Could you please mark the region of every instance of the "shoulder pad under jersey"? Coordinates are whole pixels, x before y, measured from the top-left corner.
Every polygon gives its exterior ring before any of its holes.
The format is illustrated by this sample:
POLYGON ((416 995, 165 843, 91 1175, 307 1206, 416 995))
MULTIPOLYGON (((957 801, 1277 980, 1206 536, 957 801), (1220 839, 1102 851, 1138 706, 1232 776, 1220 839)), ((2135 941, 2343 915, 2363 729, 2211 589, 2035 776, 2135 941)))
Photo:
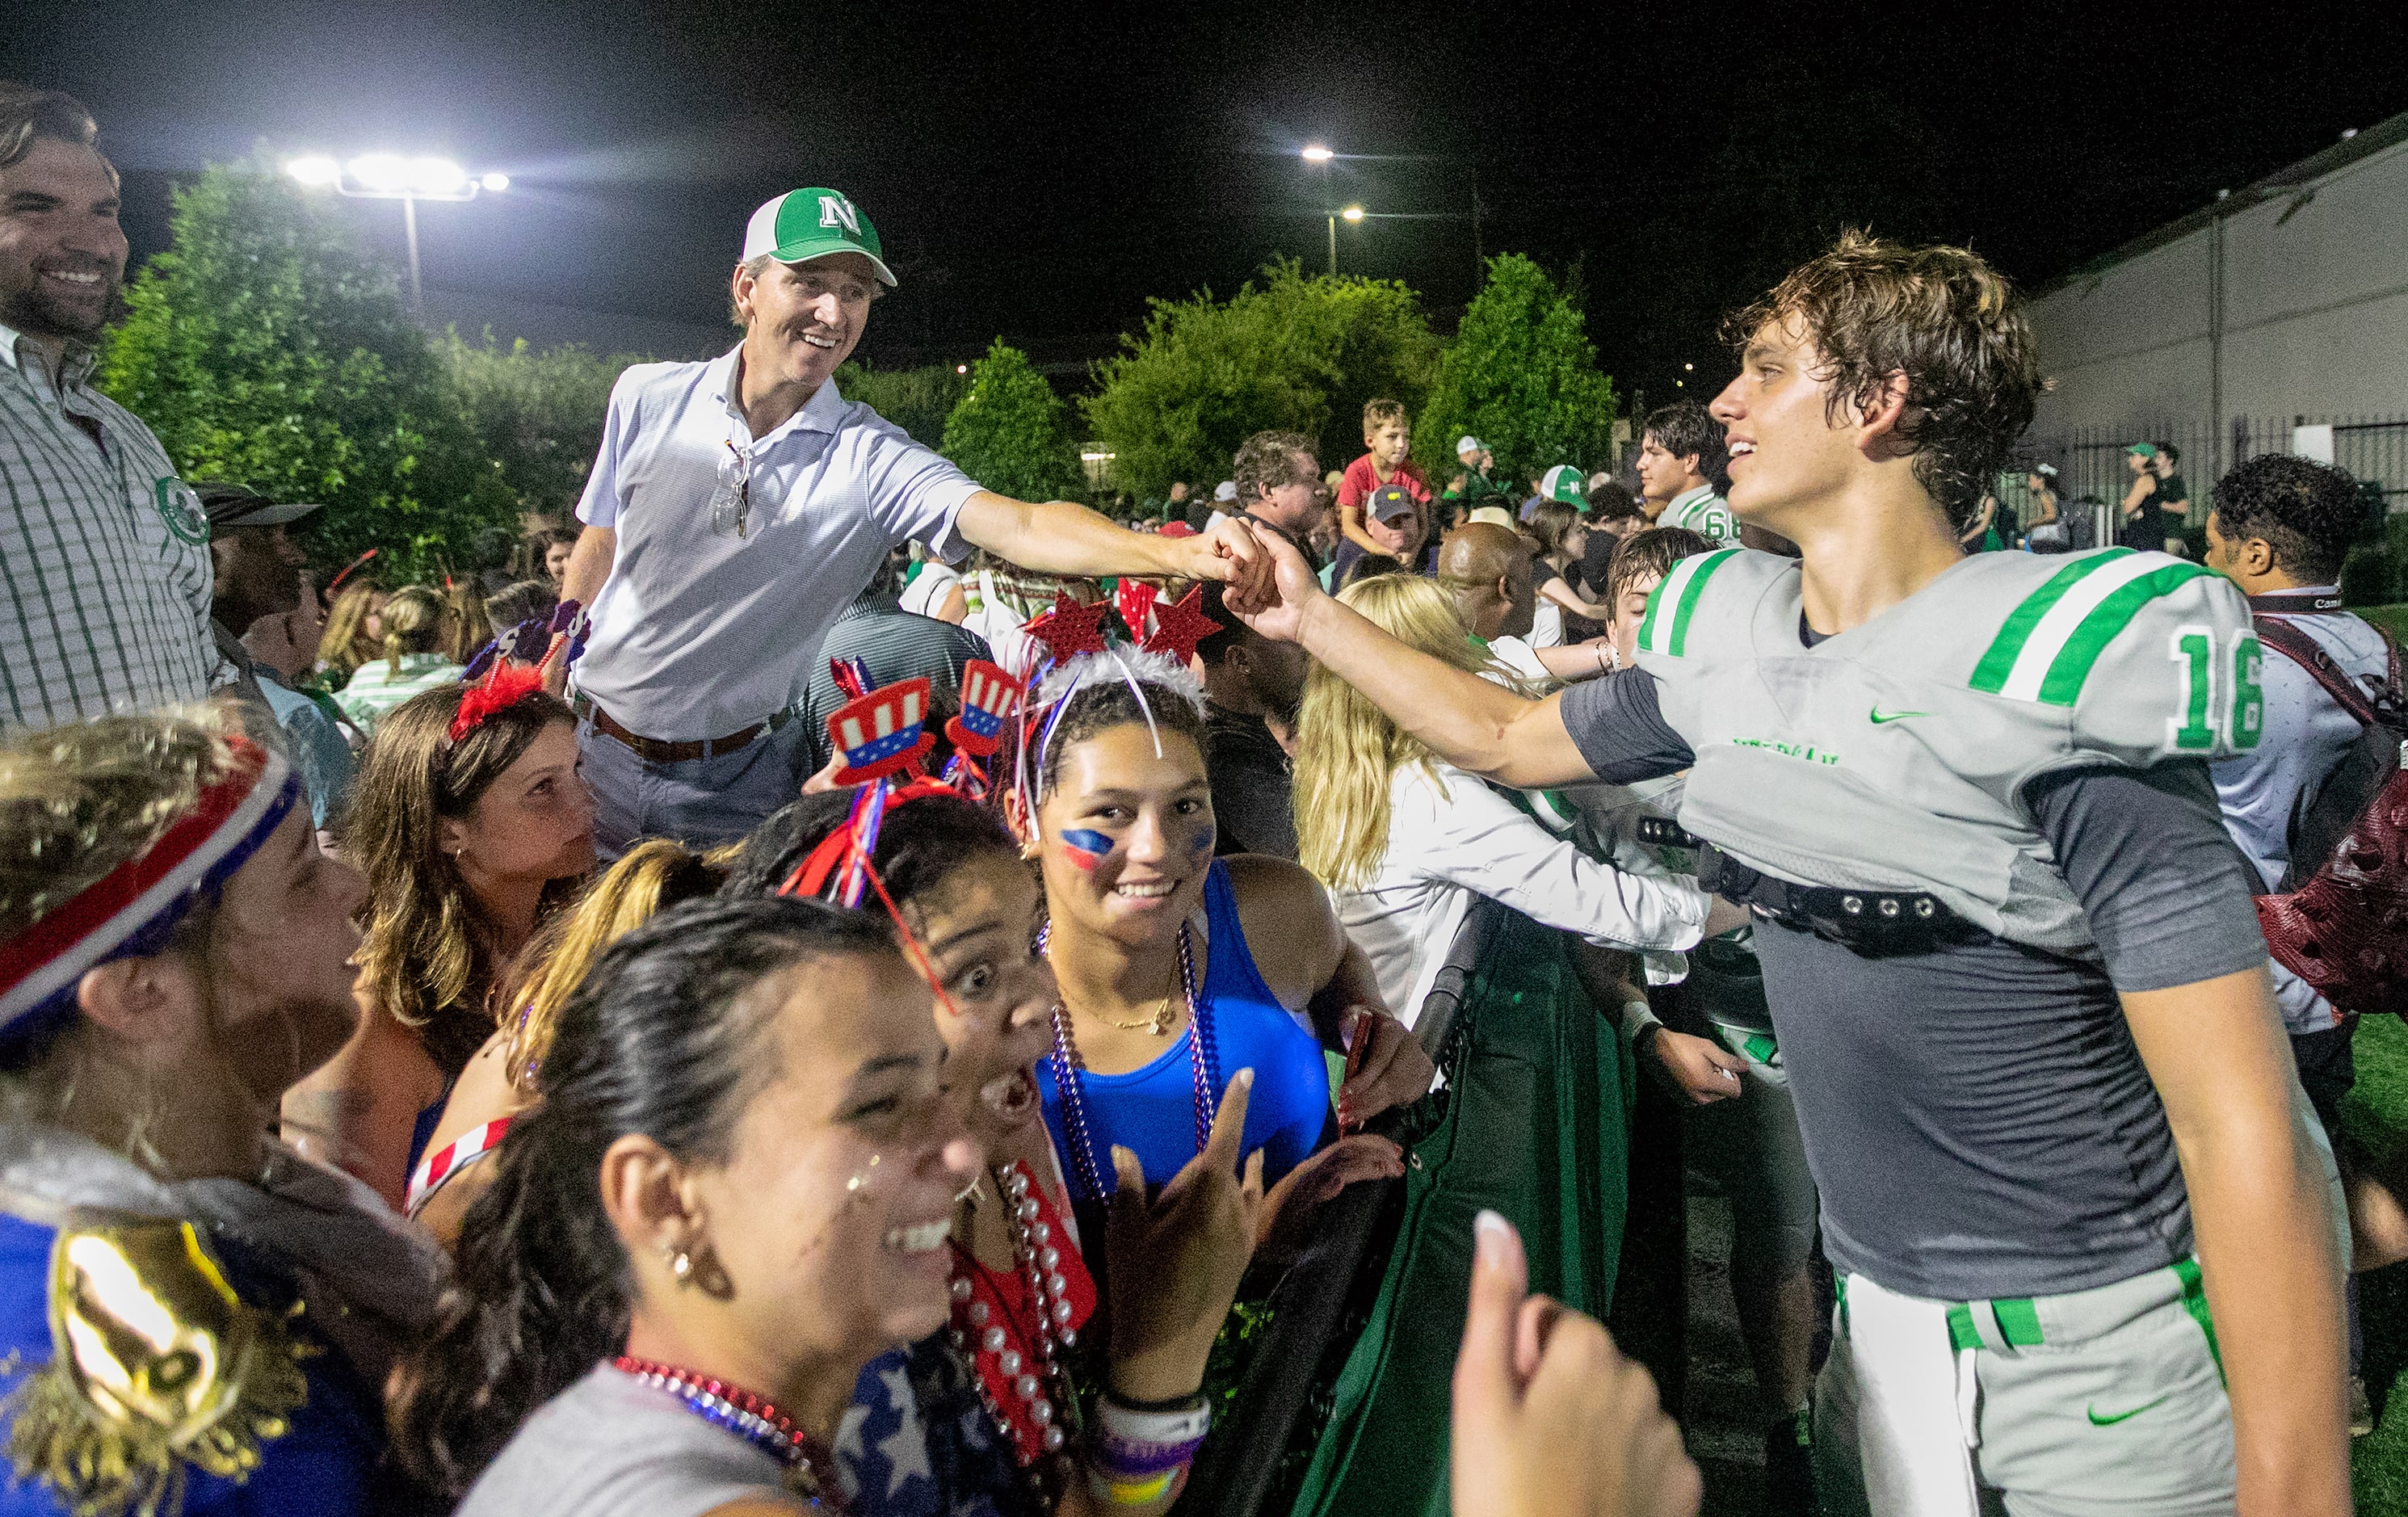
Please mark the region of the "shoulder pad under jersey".
POLYGON ((1796 560, 1738 548, 1727 548, 1690 556, 1676 563, 1652 594, 1636 642, 1639 653, 1665 658, 1716 658, 1749 655, 1753 647, 1752 628, 1767 590, 1799 571, 1796 560))
POLYGON ((2216 758, 2255 747, 2262 726, 2261 656, 2244 596, 2233 583, 2198 565, 2161 552, 2111 549, 2070 557, 2014 607, 1981 654, 1969 683, 1978 692, 2070 711, 2069 739, 2072 750, 2140 767, 2173 757, 2216 758))

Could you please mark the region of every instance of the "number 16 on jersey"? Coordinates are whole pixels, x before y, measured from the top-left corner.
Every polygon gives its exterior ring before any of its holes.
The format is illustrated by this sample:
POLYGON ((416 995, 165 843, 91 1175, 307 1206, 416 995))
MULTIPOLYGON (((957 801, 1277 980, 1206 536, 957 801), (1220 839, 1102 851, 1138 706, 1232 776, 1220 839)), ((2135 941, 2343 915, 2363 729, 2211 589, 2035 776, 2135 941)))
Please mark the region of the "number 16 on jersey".
POLYGON ((2258 638, 2246 628, 2234 630, 2219 649, 2213 629, 2197 623, 2181 626, 2172 636, 2170 656, 2179 672, 2178 713, 2167 720, 2167 747, 2178 752, 2209 755, 2222 743, 2231 751, 2247 751, 2257 747, 2263 725, 2264 701, 2259 683, 2263 654, 2258 638))

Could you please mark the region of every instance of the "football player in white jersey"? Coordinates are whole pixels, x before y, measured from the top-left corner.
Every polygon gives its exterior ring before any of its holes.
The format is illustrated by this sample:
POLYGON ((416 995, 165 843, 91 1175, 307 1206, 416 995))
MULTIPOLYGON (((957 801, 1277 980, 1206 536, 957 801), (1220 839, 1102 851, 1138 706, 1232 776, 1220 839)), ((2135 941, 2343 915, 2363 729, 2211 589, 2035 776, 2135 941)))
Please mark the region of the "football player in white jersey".
POLYGON ((1683 562, 1653 596, 1637 669, 1534 702, 1410 652, 1319 592, 1302 560, 1275 544, 1277 603, 1229 602, 1265 635, 1297 639, 1447 761, 1511 785, 1547 786, 1688 771, 1680 823, 1700 839, 1700 876, 1756 912, 1756 948, 1843 1297, 1816 1413, 1826 1502, 1895 1517, 2013 1513, 2346 1513, 2350 1501, 2334 1171, 2289 1065, 2242 859, 2222 829, 2203 761, 2250 748, 2261 723, 2260 655, 2239 592, 2177 558, 2116 549, 2055 558, 1962 552, 1956 536, 2032 415, 2042 376, 2028 325, 2004 281, 1967 250, 1894 246, 1851 234, 1734 321, 1742 370, 1712 408, 1728 431, 1732 509, 1799 546, 1800 562, 1730 548, 1683 562))
POLYGON ((1637 463, 1644 508, 1654 525, 1691 530, 1717 544, 1737 541, 1738 528, 1727 502, 1715 490, 1713 480, 1725 471, 1727 454, 1722 424, 1695 401, 1682 401, 1656 409, 1647 416, 1637 463))

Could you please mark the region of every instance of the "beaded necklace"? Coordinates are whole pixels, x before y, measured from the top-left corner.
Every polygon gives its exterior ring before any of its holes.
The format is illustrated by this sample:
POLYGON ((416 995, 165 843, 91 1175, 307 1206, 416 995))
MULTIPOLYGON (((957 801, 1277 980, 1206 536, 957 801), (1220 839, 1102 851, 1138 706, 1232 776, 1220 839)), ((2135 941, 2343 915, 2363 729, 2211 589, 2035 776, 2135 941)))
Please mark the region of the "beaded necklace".
MULTIPOLYGON (((1061 1100, 1064 1124, 1082 1199, 1101 1199, 1108 1195, 1102 1181, 1105 1164, 1096 1146, 1092 1120, 1082 1081, 1083 1062, 1079 1055, 1065 1005, 1058 999, 1051 1009, 1055 1045, 1048 1059, 1061 1100)), ((1222 1083, 1210 1005, 1198 993, 1192 945, 1192 923, 1182 923, 1177 943, 1181 987, 1191 1014, 1188 1042, 1193 1078, 1196 1150, 1200 1154, 1208 1143, 1222 1083)), ((1040 954, 1049 952, 1051 922, 1039 930, 1038 946, 1040 954)))
POLYGON ((647 1385, 677 1396, 691 1411, 770 1454, 784 1467, 786 1486, 811 1505, 841 1513, 847 1510, 831 1479, 835 1464, 817 1443, 765 1398, 717 1380, 657 1362, 622 1354, 613 1360, 614 1367, 647 1385))
POLYGON ((1078 1406, 1066 1354, 1096 1305, 1094 1282, 1027 1165, 1014 1160, 995 1172, 1016 1262, 1019 1301, 1009 1298, 1004 1286, 1011 1272, 989 1270, 956 1238, 952 1283, 952 1346, 970 1359, 971 1380, 984 1409, 1011 1442, 1016 1462, 1049 1509, 1057 1503, 1069 1471, 1063 1450, 1075 1433, 1078 1406))

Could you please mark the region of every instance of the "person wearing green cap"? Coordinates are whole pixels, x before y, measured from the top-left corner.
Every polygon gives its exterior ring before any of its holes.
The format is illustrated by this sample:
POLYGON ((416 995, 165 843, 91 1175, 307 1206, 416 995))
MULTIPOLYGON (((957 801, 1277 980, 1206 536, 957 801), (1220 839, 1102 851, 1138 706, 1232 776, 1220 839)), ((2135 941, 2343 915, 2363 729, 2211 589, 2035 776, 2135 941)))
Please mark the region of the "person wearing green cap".
POLYGON ((2118 540, 2123 547, 2160 552, 2167 547, 2160 479, 2156 467, 2158 451, 2153 442, 2138 442, 2126 449, 2127 463, 2134 477, 2122 501, 2118 540))
POLYGON ((613 856, 639 837, 668 835, 700 845, 740 837, 797 793, 807 735, 789 717, 807 687, 824 635, 897 545, 913 540, 950 562, 979 547, 1037 572, 1077 577, 1128 575, 1251 583, 1268 570, 1256 539, 1241 520, 1186 539, 1130 532, 1073 503, 1021 503, 984 490, 948 461, 838 390, 833 375, 862 337, 875 298, 896 284, 872 221, 841 191, 812 186, 776 196, 752 212, 728 288, 741 342, 710 362, 634 365, 614 385, 599 451, 577 511, 583 528, 565 577, 564 596, 589 608, 591 639, 569 677, 586 776, 596 799, 596 848, 613 856))
POLYGON ((1533 519, 1541 503, 1551 501, 1570 504, 1577 511, 1585 505, 1584 476, 1577 466, 1560 463, 1547 470, 1539 478, 1537 493, 1523 503, 1519 511, 1520 520, 1526 523, 1533 519))

